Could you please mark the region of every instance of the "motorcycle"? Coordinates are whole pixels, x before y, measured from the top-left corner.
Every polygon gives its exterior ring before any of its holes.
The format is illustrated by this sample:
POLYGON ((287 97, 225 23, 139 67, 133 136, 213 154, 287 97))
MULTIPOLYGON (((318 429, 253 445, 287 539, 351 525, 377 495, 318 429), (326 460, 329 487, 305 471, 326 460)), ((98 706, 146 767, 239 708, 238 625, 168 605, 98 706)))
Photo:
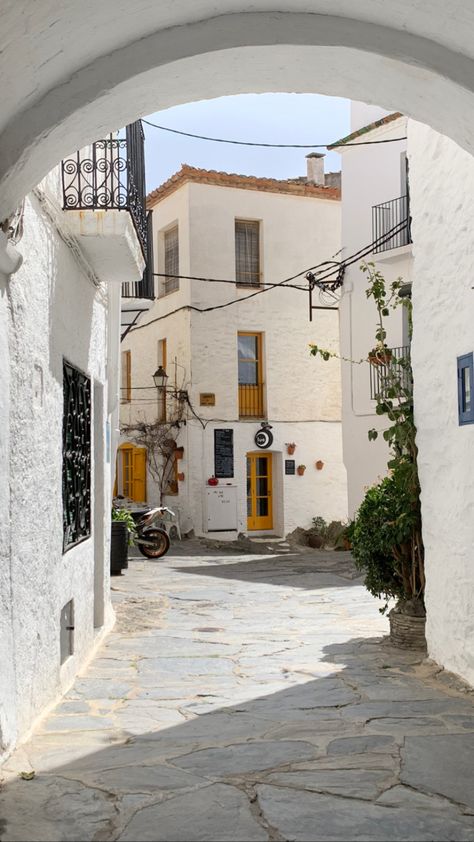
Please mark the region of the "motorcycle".
POLYGON ((136 533, 134 537, 134 542, 138 547, 139 550, 145 557, 155 559, 164 556, 167 552, 170 546, 170 540, 167 532, 162 525, 154 525, 156 521, 161 519, 164 513, 167 513, 174 517, 175 513, 165 506, 161 506, 152 509, 140 517, 136 522, 136 533))

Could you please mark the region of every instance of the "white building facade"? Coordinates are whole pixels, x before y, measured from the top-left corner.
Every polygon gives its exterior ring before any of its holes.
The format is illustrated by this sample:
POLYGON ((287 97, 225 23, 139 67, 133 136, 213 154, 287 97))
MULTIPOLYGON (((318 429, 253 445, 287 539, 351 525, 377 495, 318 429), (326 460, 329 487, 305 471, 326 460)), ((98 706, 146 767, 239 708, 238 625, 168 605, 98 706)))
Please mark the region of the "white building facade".
MULTIPOLYGON (((2 480, 0 498, 3 513, 0 546, 0 756, 6 754, 27 735, 37 718, 66 691, 113 621, 109 582, 110 512, 118 406, 121 281, 142 282, 146 250, 130 213, 121 205, 120 190, 109 170, 100 197, 90 169, 93 146, 67 158, 27 197, 8 234, 10 265, 1 265, 2 374, 0 463, 2 480), (78 172, 82 173, 82 191, 77 190, 78 172)), ((98 142, 96 161, 107 151, 109 161, 120 159, 117 138, 98 142)), ((127 172, 120 171, 125 194, 127 172)))
MULTIPOLYGON (((332 257, 340 249, 340 195, 338 187, 325 186, 322 159, 308 160, 311 180, 278 181, 195 169, 187 166, 149 196, 148 203, 154 214, 154 242, 158 300, 136 331, 132 329, 123 343, 125 365, 129 366, 130 380, 122 392, 121 418, 124 425, 138 419, 153 422, 163 413, 162 398, 153 388, 152 374, 162 364, 168 376, 167 419, 178 418, 176 472, 163 490, 166 502, 179 512, 181 530, 234 539, 239 533, 284 536, 298 527, 310 528, 313 517, 322 516, 328 521, 345 519, 347 512, 345 472, 342 459, 339 361, 333 360, 320 369, 308 352, 311 341, 338 350, 338 310, 318 311, 315 320, 309 323, 307 290, 268 287, 332 257), (193 280, 182 276, 228 280, 228 284, 193 280)), ((119 460, 118 491, 130 495, 129 454, 125 469, 119 460)), ((146 478, 148 502, 159 502, 159 492, 149 471, 146 478)), ((306 286, 303 274, 294 283, 306 286)), ((138 481, 137 494, 143 493, 144 484, 138 481)))
MULTIPOLYGON (((406 137, 407 118, 397 113, 389 115, 381 109, 359 103, 351 103, 351 135, 341 141, 344 145, 338 147, 342 157, 342 257, 347 258, 374 242, 374 249, 363 260, 374 263, 388 283, 400 278, 407 284, 412 282, 413 267, 412 248, 409 222, 410 210, 406 148, 406 140, 394 141, 406 137), (374 142, 373 146, 350 146, 361 141, 374 142)), ((377 312, 374 301, 366 298, 367 278, 360 268, 362 259, 346 268, 340 305, 340 336, 342 363, 342 405, 344 461, 347 470, 349 515, 353 515, 364 498, 366 489, 387 473, 388 448, 382 436, 375 441, 368 441, 368 431, 373 428, 383 431, 385 425, 375 413, 375 397, 380 369, 360 360, 366 360, 370 350, 376 345, 377 312)), ((395 355, 405 353, 409 342, 406 312, 401 308, 384 320, 387 331, 386 343, 395 355)))
MULTIPOLYGON (((473 476, 474 410, 472 399, 474 380, 474 298, 471 267, 474 243, 471 226, 474 165, 471 157, 448 138, 415 121, 360 103, 352 104, 353 130, 342 148, 342 237, 345 257, 380 236, 370 258, 389 282, 398 277, 411 284, 413 311, 413 334, 410 351, 412 360, 425 559, 428 655, 474 685, 474 559, 474 480, 473 476), (403 141, 349 148, 351 143, 406 137, 403 141), (380 253, 380 237, 395 226, 397 234, 388 237, 380 253), (409 175, 406 181, 405 154, 408 158, 409 175), (405 216, 408 225, 396 227, 405 216), (399 243, 399 230, 407 242, 399 243)), ((371 402, 371 366, 342 361, 342 388, 344 460, 347 469, 350 516, 357 510, 367 488, 387 473, 388 451, 382 439, 369 443, 367 433, 371 427, 383 429, 371 402)), ((362 359, 374 345, 375 305, 365 297, 366 280, 356 264, 346 271, 340 308, 342 356, 354 360, 362 359)), ((407 326, 400 311, 387 319, 387 346, 407 348, 407 326)))

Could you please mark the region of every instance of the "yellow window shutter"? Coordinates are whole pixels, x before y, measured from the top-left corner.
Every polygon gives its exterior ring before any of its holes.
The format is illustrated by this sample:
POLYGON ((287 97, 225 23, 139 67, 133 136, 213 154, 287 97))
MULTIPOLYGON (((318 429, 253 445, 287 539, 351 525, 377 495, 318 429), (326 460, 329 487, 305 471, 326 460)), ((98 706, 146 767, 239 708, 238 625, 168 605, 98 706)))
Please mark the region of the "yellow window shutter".
POLYGON ((146 448, 133 448, 133 486, 132 499, 137 502, 146 502, 146 448))

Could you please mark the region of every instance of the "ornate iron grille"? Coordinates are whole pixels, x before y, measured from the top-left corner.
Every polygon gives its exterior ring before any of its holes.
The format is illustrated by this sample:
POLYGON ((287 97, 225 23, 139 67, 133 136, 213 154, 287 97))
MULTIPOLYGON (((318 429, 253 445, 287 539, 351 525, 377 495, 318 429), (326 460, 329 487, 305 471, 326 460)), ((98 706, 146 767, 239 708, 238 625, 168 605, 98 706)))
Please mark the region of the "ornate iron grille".
POLYGON ((152 218, 153 211, 149 210, 147 216, 147 237, 146 266, 141 280, 136 282, 124 282, 122 285, 122 296, 125 298, 133 298, 154 300, 154 264, 153 241, 152 218))
POLYGON ((91 532, 91 383, 88 377, 64 360, 63 365, 63 384, 64 404, 63 427, 63 547, 64 551, 90 536, 91 532))
POLYGON ((126 128, 126 139, 110 137, 96 142, 62 161, 63 206, 65 210, 127 210, 131 216, 144 253, 146 253, 147 229, 145 198, 144 157, 144 135, 139 121, 126 128))

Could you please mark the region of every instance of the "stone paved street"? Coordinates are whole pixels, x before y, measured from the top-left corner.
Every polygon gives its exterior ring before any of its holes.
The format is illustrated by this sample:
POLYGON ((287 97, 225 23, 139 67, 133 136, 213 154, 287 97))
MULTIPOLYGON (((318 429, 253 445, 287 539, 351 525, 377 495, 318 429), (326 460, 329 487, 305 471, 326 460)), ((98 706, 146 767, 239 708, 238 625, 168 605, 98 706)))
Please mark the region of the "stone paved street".
POLYGON ((381 639, 389 625, 358 579, 353 579, 347 553, 289 553, 285 547, 255 555, 204 549, 196 540, 177 544, 163 562, 131 561, 128 572, 112 581, 118 622, 92 663, 30 741, 18 750, 2 770, 0 837, 3 842, 91 840, 153 840, 160 842, 291 840, 474 840, 474 697, 418 656, 398 652, 381 639), (31 781, 19 775, 34 771, 31 781))

